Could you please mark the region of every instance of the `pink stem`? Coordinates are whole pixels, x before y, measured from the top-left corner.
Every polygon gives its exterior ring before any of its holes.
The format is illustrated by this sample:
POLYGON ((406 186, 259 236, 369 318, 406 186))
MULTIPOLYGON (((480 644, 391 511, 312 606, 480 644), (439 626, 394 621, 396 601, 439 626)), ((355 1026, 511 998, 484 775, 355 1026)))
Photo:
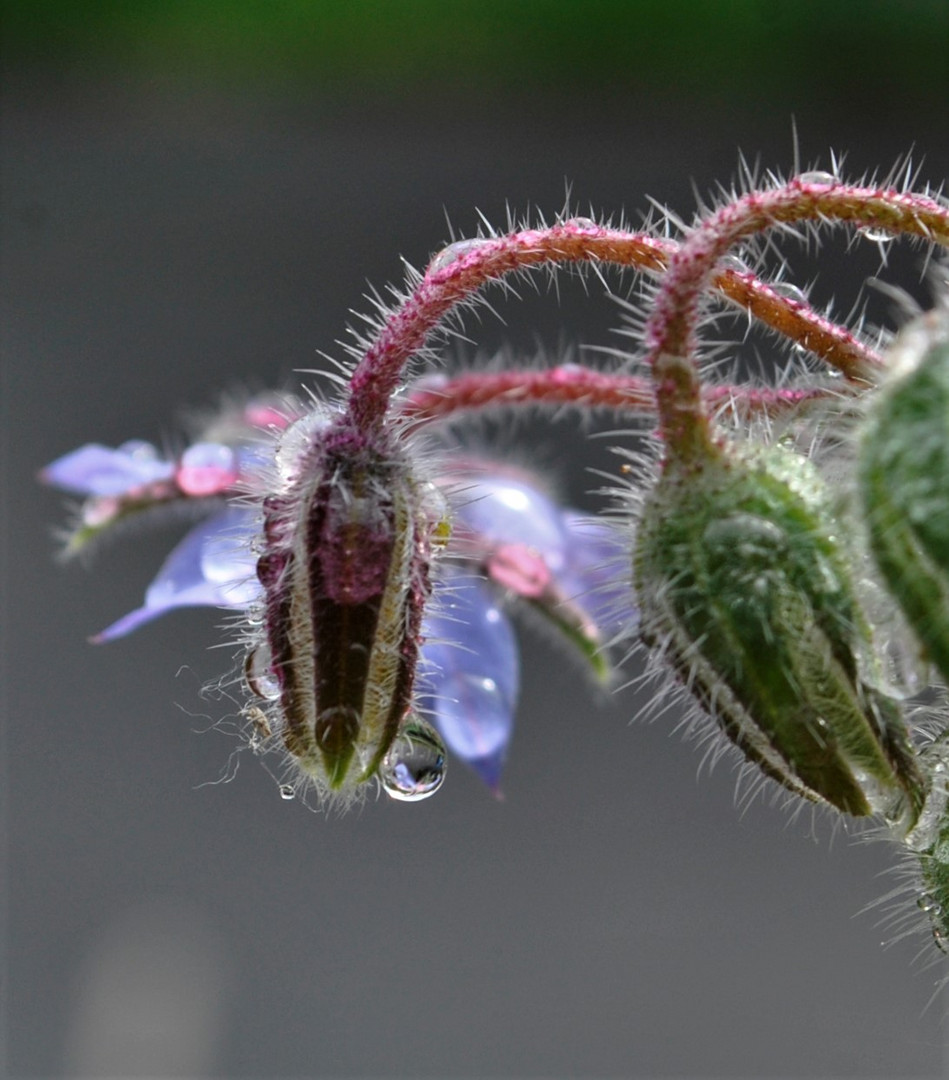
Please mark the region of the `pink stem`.
MULTIPOLYGON (((430 376, 420 381, 400 404, 398 416, 416 426, 452 418, 459 413, 494 408, 575 405, 590 409, 603 408, 640 417, 656 415, 656 403, 652 380, 638 376, 602 373, 576 365, 564 365, 552 369, 467 373, 456 377, 430 376)), ((712 411, 726 406, 745 419, 761 416, 774 417, 812 402, 828 400, 833 394, 825 388, 780 389, 715 386, 704 392, 704 404, 712 411)))
MULTIPOLYGON (((634 267, 653 275, 663 272, 678 249, 676 242, 572 220, 548 228, 520 231, 505 236, 476 240, 443 266, 436 259, 405 302, 391 314, 351 376, 348 412, 353 425, 365 431, 381 426, 406 362, 422 348, 448 312, 488 283, 516 271, 540 265, 568 262, 601 262, 634 267)), ((750 311, 755 317, 827 360, 852 380, 864 381, 881 360, 847 330, 822 317, 806 305, 784 297, 752 275, 725 268, 714 275, 713 284, 726 298, 750 311)))
POLYGON ((925 195, 836 183, 811 182, 802 176, 774 189, 748 193, 720 208, 701 223, 673 255, 647 326, 647 341, 655 384, 661 429, 671 455, 684 462, 709 451, 711 438, 695 361, 699 298, 714 276, 717 261, 741 238, 778 225, 806 221, 836 221, 898 234, 915 235, 931 243, 949 245, 949 209, 925 195))

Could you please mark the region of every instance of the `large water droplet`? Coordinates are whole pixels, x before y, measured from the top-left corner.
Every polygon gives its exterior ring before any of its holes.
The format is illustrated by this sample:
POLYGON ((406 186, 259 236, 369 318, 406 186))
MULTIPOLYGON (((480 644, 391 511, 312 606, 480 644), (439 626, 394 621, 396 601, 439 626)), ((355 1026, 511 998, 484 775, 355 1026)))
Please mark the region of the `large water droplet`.
POLYGON ((427 270, 429 274, 437 273, 464 256, 472 252, 483 245, 485 241, 479 238, 464 239, 451 243, 434 255, 429 264, 427 270))
POLYGON ((405 722, 381 764, 379 774, 384 789, 391 798, 401 801, 419 801, 432 795, 442 785, 447 767, 445 747, 439 735, 431 725, 412 716, 405 722))
POLYGON ((286 801, 289 801, 295 799, 295 790, 292 784, 282 784, 279 788, 280 798, 286 801))
POLYGON ((289 485, 296 480, 300 469, 304 464, 308 453, 319 441, 321 434, 329 427, 331 420, 331 412, 321 404, 313 404, 306 413, 287 427, 281 437, 276 450, 275 459, 278 472, 282 480, 289 485))
POLYGON ((889 244, 895 239, 895 235, 887 230, 876 226, 862 226, 858 228, 858 233, 865 239, 876 244, 881 245, 889 244))
POLYGON ((245 679, 249 689, 260 698, 271 701, 279 698, 281 693, 280 683, 272 667, 272 654, 268 645, 263 643, 250 651, 246 657, 244 669, 245 679))

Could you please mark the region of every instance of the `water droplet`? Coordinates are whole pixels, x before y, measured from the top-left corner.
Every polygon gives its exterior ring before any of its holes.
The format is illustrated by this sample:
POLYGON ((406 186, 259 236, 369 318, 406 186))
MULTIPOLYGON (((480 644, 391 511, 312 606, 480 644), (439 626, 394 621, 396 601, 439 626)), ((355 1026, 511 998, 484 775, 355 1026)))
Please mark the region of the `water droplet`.
POLYGON ((454 262, 479 248, 486 242, 482 238, 459 240, 448 245, 433 256, 427 268, 427 273, 433 274, 443 270, 454 262))
POLYGON ((282 784, 279 788, 280 798, 286 801, 289 801, 295 799, 295 790, 292 784, 282 784))
MULTIPOLYGON (((255 627, 263 625, 266 617, 266 606, 263 604, 251 604, 245 610, 245 618, 248 624, 255 627)), ((259 539, 255 537, 255 542, 259 544, 259 539)))
POLYGON ((797 176, 797 181, 803 185, 822 185, 831 186, 836 185, 839 181, 834 175, 826 171, 818 170, 812 170, 803 172, 797 176))
POLYGON ((331 415, 328 409, 320 404, 314 404, 306 413, 287 427, 280 438, 275 455, 275 462, 280 476, 288 485, 296 480, 299 469, 305 462, 308 453, 318 442, 321 435, 330 425, 331 415))
POLYGON ((272 667, 272 655, 269 646, 265 643, 252 649, 247 655, 244 667, 245 680, 250 691, 262 699, 271 701, 279 698, 281 693, 280 683, 272 667))
POLYGON ((118 446, 118 451, 139 462, 158 461, 159 455, 157 448, 152 444, 143 440, 129 440, 118 446))
POLYGON ((773 292, 787 300, 804 305, 808 303, 807 298, 803 291, 795 285, 789 282, 782 282, 771 282, 770 287, 773 292))
POLYGON ((752 271, 748 264, 738 256, 731 254, 722 257, 718 262, 718 267, 720 271, 731 271, 740 274, 750 274, 752 271))
POLYGON ((881 245, 888 244, 895 239, 895 235, 887 230, 879 227, 871 226, 862 226, 858 228, 858 233, 865 239, 876 244, 881 245))
POLYGON ((406 720, 380 765, 379 774, 384 789, 391 798, 401 801, 419 801, 433 794, 442 785, 447 767, 445 747, 439 735, 431 725, 414 717, 406 720))
POLYGON ((580 216, 568 218, 562 223, 566 226, 570 226, 579 229, 599 229, 600 227, 596 221, 590 217, 580 216))

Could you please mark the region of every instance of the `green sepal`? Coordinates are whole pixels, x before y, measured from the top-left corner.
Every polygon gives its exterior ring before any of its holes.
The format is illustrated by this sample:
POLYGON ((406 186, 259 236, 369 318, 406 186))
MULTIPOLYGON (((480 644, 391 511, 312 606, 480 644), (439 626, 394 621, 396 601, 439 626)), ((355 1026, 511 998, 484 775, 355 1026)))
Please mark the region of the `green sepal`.
POLYGON ((949 683, 949 318, 933 312, 906 328, 889 356, 898 370, 892 380, 880 389, 862 431, 858 451, 858 482, 872 553, 890 591, 922 645, 926 659, 936 666, 943 679, 949 683))
POLYGON ((546 602, 542 600, 528 599, 527 603, 534 612, 538 613, 571 650, 576 651, 593 681, 600 686, 607 687, 615 675, 615 668, 603 643, 602 637, 585 612, 574 604, 546 602))
POLYGON ((634 553, 633 572, 645 642, 657 649, 744 756, 795 795, 827 803, 855 817, 881 813, 911 829, 924 799, 924 788, 897 704, 864 677, 872 665, 870 633, 851 586, 848 561, 816 471, 803 457, 778 446, 765 449, 715 450, 698 465, 669 462, 644 508, 634 553))

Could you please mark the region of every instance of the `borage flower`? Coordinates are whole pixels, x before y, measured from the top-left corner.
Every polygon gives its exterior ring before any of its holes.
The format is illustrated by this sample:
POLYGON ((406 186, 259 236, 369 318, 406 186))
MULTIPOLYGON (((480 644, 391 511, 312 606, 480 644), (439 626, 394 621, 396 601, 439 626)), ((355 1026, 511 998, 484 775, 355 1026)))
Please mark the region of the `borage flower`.
MULTIPOLYGON (((612 675, 607 646, 635 621, 625 575, 627 557, 611 525, 560 507, 531 473, 448 450, 429 480, 407 484, 426 521, 421 541, 443 556, 434 563, 434 593, 417 628, 419 679, 414 701, 404 659, 406 626, 422 614, 405 610, 412 586, 385 589, 386 569, 381 570, 383 600, 363 618, 367 640, 378 638, 383 616, 395 619, 373 669, 372 644, 358 642, 360 605, 379 592, 371 567, 391 567, 388 533, 377 530, 377 545, 387 550, 374 560, 363 539, 357 574, 347 580, 347 553, 339 554, 334 583, 318 603, 327 636, 362 657, 369 672, 350 673, 349 682, 406 683, 396 695, 396 720, 377 719, 394 733, 369 747, 356 737, 323 746, 292 713, 303 690, 300 659, 280 657, 303 622, 293 605, 312 606, 311 581, 296 589, 286 564, 303 530, 290 528, 286 506, 300 473, 298 466, 331 427, 330 412, 319 407, 305 414, 297 401, 254 401, 204 433, 177 458, 163 457, 150 444, 132 442, 115 449, 92 445, 67 454, 42 471, 44 482, 86 497, 66 550, 72 554, 136 517, 165 517, 185 508, 205 515, 173 549, 147 590, 144 604, 94 636, 100 642, 116 639, 174 608, 211 605, 243 613, 260 631, 251 631, 244 677, 253 700, 246 710, 255 728, 254 743, 282 742, 302 770, 284 790, 306 785, 319 774, 312 758, 343 782, 355 757, 359 782, 377 771, 388 794, 405 801, 425 797, 440 786, 445 764, 443 742, 496 792, 512 733, 519 692, 519 660, 509 610, 518 607, 535 614, 579 654, 595 681, 606 685, 612 675), (261 505, 267 522, 261 538, 261 505), (345 610, 347 628, 336 625, 345 610), (421 717, 430 716, 438 735, 421 717)), ((372 517, 367 494, 355 497, 336 464, 324 515, 341 512, 372 517)), ((390 475, 382 497, 383 517, 404 478, 390 475)), ((354 664, 340 654, 331 660, 338 672, 354 664)), ((344 677, 335 715, 346 708, 344 677)), ((396 557, 408 567, 413 544, 396 557)), ((322 644, 324 668, 333 647, 322 644)), ((318 651, 313 642, 306 642, 305 656, 318 651)), ((427 596, 428 583, 420 582, 415 589, 427 596)))
POLYGON ((520 676, 513 630, 505 609, 509 603, 537 615, 580 654, 594 680, 607 685, 612 675, 608 645, 635 625, 631 591, 626 581, 626 558, 617 534, 607 522, 590 520, 557 504, 533 474, 488 461, 457 459, 439 478, 453 506, 453 532, 448 554, 453 557, 442 571, 432 613, 425 619, 421 694, 448 746, 496 790, 511 734, 520 676))

